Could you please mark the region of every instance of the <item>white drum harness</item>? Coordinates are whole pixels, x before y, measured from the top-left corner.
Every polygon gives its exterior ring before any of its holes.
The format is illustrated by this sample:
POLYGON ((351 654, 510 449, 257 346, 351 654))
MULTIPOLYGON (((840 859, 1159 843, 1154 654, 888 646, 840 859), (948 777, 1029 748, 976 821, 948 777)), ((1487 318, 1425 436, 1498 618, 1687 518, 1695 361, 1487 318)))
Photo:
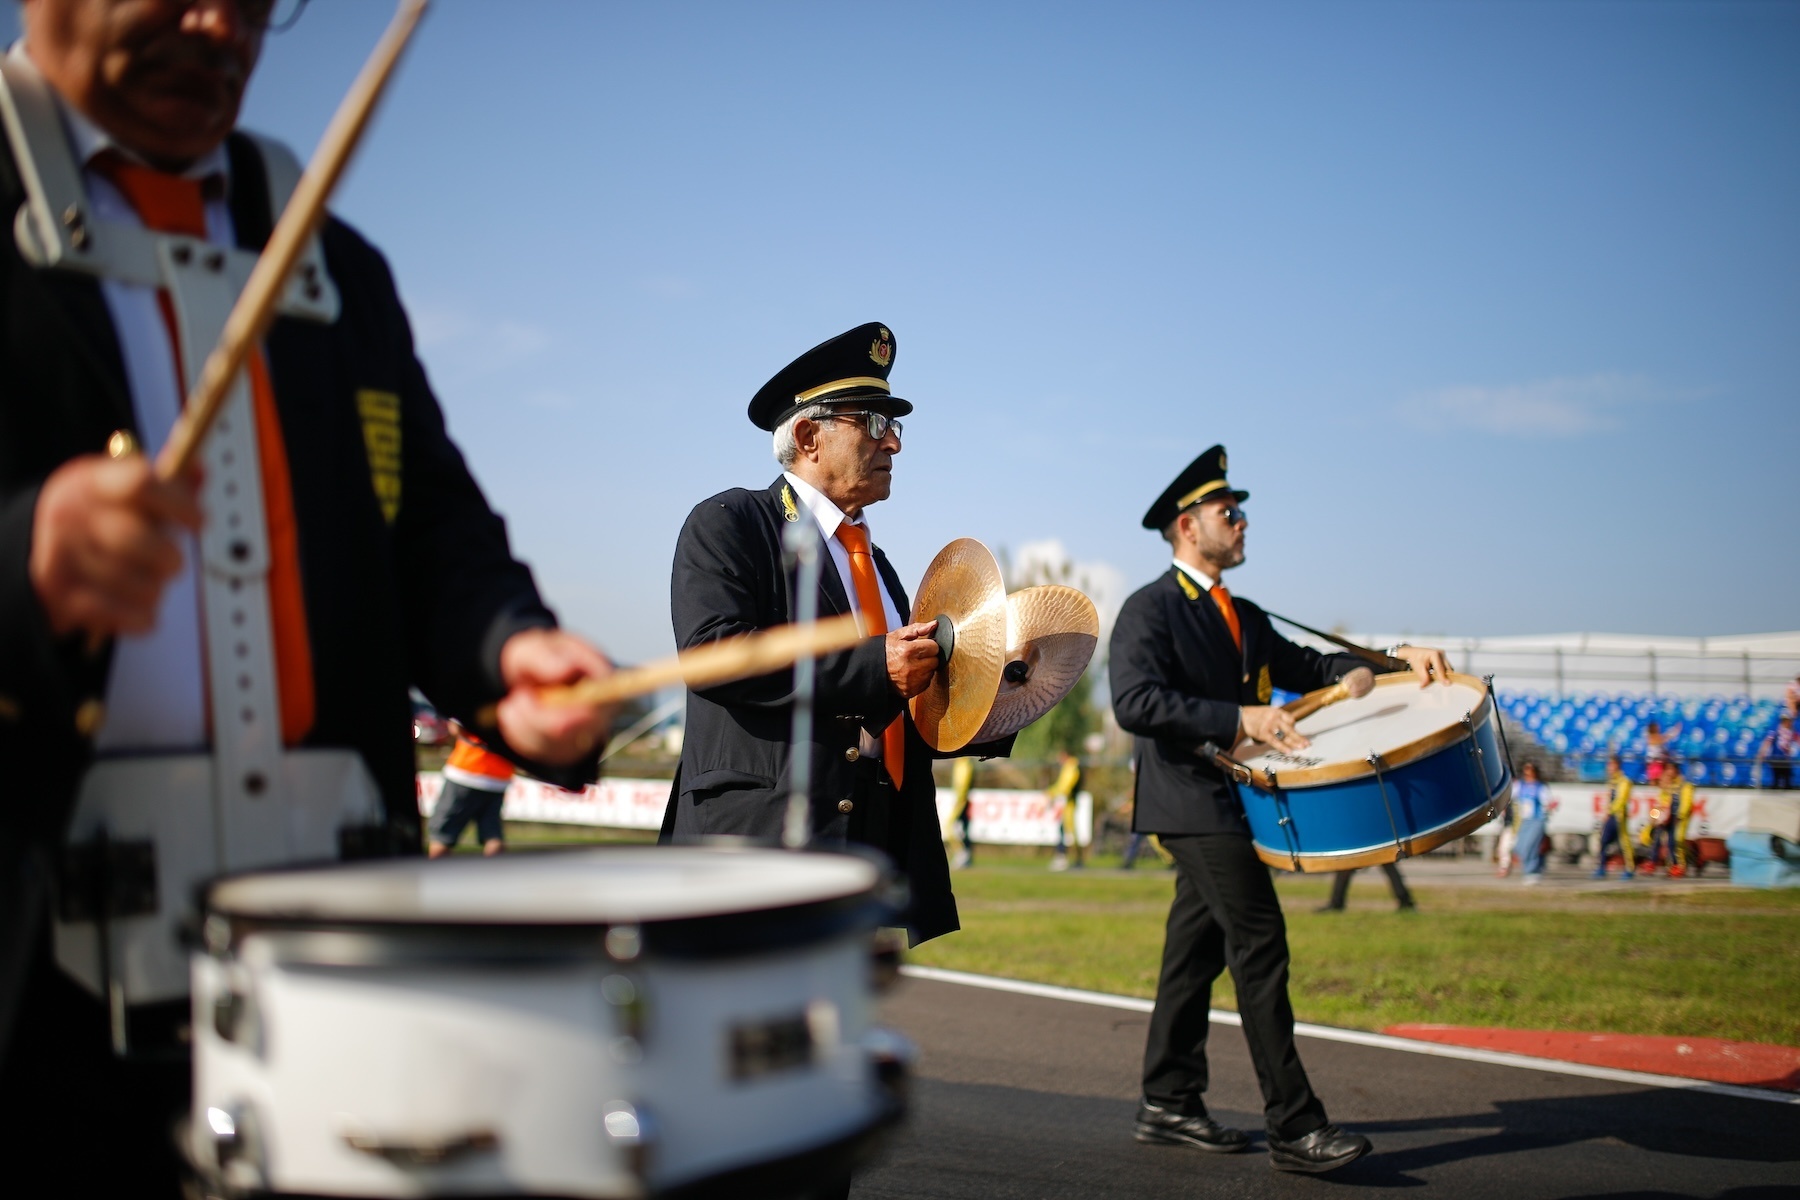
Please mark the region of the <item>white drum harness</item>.
MULTIPOLYGON (((212 750, 202 753, 101 759, 83 776, 71 824, 54 943, 60 966, 110 1005, 115 1049, 125 1051, 125 1006, 182 998, 189 990, 189 963, 181 940, 201 885, 220 874, 340 857, 340 847, 381 822, 380 797, 361 757, 349 750, 283 749, 267 583, 270 557, 252 392, 247 375, 241 372, 205 444, 202 506, 207 518, 198 546, 212 750)), ((28 60, 10 54, 0 60, 0 115, 26 196, 12 227, 21 254, 31 266, 163 289, 172 300, 186 391, 191 391, 257 258, 252 251, 94 218, 50 88, 28 60)), ((339 298, 314 237, 279 304, 282 315, 329 324, 339 316, 339 298)), ((301 176, 298 162, 284 146, 253 137, 266 171, 273 224, 301 176)))

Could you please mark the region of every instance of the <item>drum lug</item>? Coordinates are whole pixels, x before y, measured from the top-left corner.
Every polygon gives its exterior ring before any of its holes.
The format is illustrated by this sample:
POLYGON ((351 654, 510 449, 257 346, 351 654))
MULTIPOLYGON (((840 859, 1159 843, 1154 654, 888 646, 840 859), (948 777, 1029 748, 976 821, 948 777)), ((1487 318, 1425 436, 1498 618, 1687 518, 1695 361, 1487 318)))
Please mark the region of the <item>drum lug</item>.
POLYGON ((252 1108, 241 1103, 225 1107, 209 1106, 204 1112, 205 1130, 197 1133, 196 1142, 205 1147, 210 1163, 203 1163, 229 1194, 239 1195, 265 1190, 267 1183, 259 1126, 252 1108))
POLYGON ((656 1125, 649 1112, 641 1107, 622 1101, 613 1101, 606 1106, 602 1125, 610 1141, 625 1163, 628 1171, 640 1182, 647 1178, 656 1139, 656 1125))
POLYGON ((897 935, 891 931, 881 930, 876 933, 871 946, 871 988, 877 995, 887 992, 895 985, 900 977, 903 955, 902 943, 897 935))
POLYGON ((620 1037, 636 1045, 641 1044, 645 1034, 647 1003, 642 987, 637 980, 626 974, 611 974, 601 982, 601 995, 615 1014, 620 1037))
POLYGON ((874 1071, 876 1081, 896 1104, 904 1104, 912 1068, 917 1053, 914 1044, 904 1036, 887 1028, 873 1027, 865 1033, 861 1043, 874 1071))
POLYGON ((1410 838, 1403 841, 1398 831, 1383 773, 1383 764, 1380 754, 1372 750, 1366 758, 1376 774, 1378 786, 1393 838, 1397 858, 1411 857, 1410 838))

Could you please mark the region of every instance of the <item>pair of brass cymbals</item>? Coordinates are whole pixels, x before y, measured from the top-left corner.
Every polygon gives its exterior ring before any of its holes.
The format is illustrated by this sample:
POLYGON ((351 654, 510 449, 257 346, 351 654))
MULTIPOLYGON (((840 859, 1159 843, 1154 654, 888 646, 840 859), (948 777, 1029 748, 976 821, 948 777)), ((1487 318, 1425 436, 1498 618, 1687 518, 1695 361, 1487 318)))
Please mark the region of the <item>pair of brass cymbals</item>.
POLYGON ((997 561, 981 542, 966 538, 953 541, 933 559, 918 589, 911 621, 938 620, 937 638, 943 659, 928 688, 909 702, 914 722, 926 743, 941 752, 1012 735, 1041 717, 1069 693, 1090 662, 1099 638, 1098 614, 1090 599, 1074 588, 1057 585, 1030 587, 1008 596, 997 561))

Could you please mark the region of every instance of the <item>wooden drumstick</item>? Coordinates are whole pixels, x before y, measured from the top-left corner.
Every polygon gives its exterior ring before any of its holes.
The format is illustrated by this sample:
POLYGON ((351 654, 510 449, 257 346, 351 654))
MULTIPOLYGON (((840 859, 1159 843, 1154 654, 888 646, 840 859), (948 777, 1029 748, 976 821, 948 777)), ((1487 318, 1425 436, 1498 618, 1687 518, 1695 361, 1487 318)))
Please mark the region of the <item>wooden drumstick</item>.
MULTIPOLYGON (((808 624, 790 624, 711 643, 644 666, 621 670, 604 678, 538 689, 539 701, 558 707, 598 707, 653 693, 677 683, 696 688, 753 677, 791 666, 800 658, 815 657, 847 649, 865 639, 851 613, 808 624)), ((496 706, 487 706, 477 715, 478 723, 491 728, 495 722, 496 706)))
POLYGON ((302 250, 325 216, 325 205, 364 130, 402 52, 427 7, 428 0, 402 0, 391 23, 338 108, 229 315, 217 345, 205 361, 201 374, 155 464, 157 478, 167 481, 185 472, 191 465, 246 358, 268 329, 278 298, 287 285, 302 250))
POLYGON ((1351 697, 1346 683, 1341 681, 1327 688, 1300 697, 1283 706, 1283 710, 1297 722, 1325 707, 1351 697))

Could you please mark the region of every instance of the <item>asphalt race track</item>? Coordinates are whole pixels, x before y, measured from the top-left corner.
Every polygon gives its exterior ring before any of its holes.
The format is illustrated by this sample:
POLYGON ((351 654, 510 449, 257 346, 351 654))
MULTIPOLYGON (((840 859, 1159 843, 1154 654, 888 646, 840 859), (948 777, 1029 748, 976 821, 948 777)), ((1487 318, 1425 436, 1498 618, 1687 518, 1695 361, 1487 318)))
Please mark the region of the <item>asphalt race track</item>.
POLYGON ((1687 1197, 1753 1200, 1800 1197, 1800 1105, 1621 1083, 1301 1037, 1301 1057, 1333 1120, 1374 1140, 1375 1154, 1325 1177, 1273 1173, 1261 1140, 1261 1101, 1240 1029, 1214 1024, 1210 1048, 1213 1076, 1209 1104, 1214 1117, 1254 1133, 1251 1151, 1224 1156, 1134 1142, 1130 1134, 1148 1014, 908 978, 882 1003, 881 1020, 911 1036, 920 1046, 911 1121, 877 1162, 856 1175, 855 1199, 1309 1196, 1339 1195, 1478 1198, 1687 1197))

